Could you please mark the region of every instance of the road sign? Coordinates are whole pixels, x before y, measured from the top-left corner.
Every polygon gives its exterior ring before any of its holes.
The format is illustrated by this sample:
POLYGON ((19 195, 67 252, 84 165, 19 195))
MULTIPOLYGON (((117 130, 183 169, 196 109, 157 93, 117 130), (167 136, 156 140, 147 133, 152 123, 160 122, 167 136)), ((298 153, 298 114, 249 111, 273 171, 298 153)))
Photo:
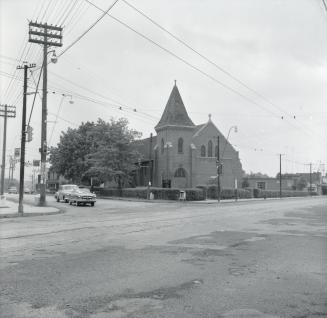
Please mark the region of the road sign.
POLYGON ((40 165, 40 160, 33 160, 33 166, 35 167, 39 167, 40 165))
POLYGON ((20 156, 20 148, 15 148, 14 150, 14 154, 15 158, 19 158, 20 156))

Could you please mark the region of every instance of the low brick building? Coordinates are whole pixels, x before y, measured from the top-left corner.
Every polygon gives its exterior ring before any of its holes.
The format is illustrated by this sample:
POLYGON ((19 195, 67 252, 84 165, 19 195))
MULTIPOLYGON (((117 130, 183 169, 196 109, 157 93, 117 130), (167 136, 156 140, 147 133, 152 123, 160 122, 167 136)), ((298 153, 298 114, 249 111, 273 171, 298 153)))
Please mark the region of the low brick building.
POLYGON ((218 150, 217 141, 219 136, 219 145, 220 155, 223 166, 221 181, 222 188, 234 188, 236 181, 239 186, 242 178, 242 166, 239 158, 239 154, 226 139, 212 121, 210 114, 207 122, 199 125, 195 125, 188 115, 176 84, 175 83, 159 123, 155 127, 157 136, 137 141, 134 146, 142 155, 139 161, 136 176, 136 185, 147 185, 150 179, 153 186, 163 186, 177 188, 188 188, 206 184, 216 177, 217 173, 217 154, 218 150))

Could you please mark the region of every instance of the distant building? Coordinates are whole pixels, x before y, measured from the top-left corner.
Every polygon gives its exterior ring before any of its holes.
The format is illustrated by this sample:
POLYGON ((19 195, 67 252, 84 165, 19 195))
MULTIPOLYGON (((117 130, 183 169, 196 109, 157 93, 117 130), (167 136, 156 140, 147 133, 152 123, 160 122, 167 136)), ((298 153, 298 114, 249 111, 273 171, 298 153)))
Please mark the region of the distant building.
POLYGON ((223 188, 234 188, 235 179, 240 186, 242 175, 242 166, 239 158, 239 154, 218 129, 212 121, 210 114, 208 122, 200 125, 195 125, 188 115, 176 84, 175 83, 161 118, 155 128, 157 135, 152 137, 135 142, 135 147, 142 155, 137 166, 136 179, 136 185, 147 185, 149 180, 152 180, 152 185, 177 188, 188 188, 206 184, 211 180, 217 176, 217 154, 218 150, 217 141, 217 137, 220 136, 220 155, 223 167, 221 182, 223 188))
MULTIPOLYGON (((260 177, 250 176, 243 179, 247 181, 247 187, 252 188, 264 190, 268 190, 275 191, 280 190, 280 182, 279 178, 267 177, 260 177)), ((282 178, 282 189, 285 190, 293 190, 294 183, 293 179, 289 178, 282 178)))

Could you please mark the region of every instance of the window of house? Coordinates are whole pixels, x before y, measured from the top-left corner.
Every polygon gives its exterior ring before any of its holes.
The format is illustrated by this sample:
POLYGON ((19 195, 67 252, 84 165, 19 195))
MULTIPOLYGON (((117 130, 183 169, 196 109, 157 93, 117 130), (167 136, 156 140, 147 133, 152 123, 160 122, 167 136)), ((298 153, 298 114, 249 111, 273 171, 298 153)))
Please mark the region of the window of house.
POLYGON ((212 157, 213 155, 213 145, 211 140, 209 140, 208 145, 208 157, 212 157))
POLYGON ((266 182, 260 181, 261 182, 257 182, 257 188, 263 190, 267 189, 266 188, 266 182))
POLYGON ((174 177, 186 177, 186 173, 184 169, 182 168, 178 168, 175 172, 174 177))
POLYGON ((180 138, 178 140, 178 153, 183 153, 183 140, 184 139, 180 138))
POLYGON ((204 145, 202 145, 201 148, 201 157, 205 157, 206 155, 206 149, 204 145))
POLYGON ((161 154, 165 153, 164 152, 164 141, 165 140, 161 139, 161 154))

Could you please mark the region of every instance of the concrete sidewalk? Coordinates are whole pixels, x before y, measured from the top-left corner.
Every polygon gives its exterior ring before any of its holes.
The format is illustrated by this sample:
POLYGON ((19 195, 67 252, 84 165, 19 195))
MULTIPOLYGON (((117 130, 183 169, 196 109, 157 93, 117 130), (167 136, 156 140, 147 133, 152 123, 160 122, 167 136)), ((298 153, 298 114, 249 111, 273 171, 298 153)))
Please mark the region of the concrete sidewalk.
MULTIPOLYGON (((32 204, 24 202, 23 207, 24 212, 23 215, 24 217, 29 216, 34 216, 47 215, 63 213, 63 210, 61 210, 57 208, 48 206, 42 207, 36 206, 32 204)), ((17 217, 21 216, 18 212, 18 202, 15 202, 11 200, 6 199, 6 197, 2 197, 1 199, 0 197, 0 218, 4 218, 17 217)))

